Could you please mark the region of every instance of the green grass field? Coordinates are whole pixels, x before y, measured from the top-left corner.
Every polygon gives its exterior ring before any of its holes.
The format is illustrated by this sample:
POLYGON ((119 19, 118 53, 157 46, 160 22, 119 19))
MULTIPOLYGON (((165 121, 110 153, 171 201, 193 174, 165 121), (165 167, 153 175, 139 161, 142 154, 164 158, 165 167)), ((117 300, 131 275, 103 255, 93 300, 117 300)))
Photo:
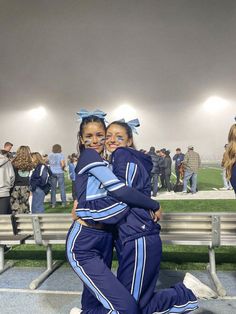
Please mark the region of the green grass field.
MULTIPOLYGON (((170 269, 201 270, 206 268, 206 264, 208 261, 208 252, 207 247, 197 246, 183 246, 163 245, 163 257, 161 267, 163 269, 170 269)), ((236 200, 164 200, 160 202, 164 212, 236 212, 236 200)), ((15 260, 15 266, 46 266, 45 254, 46 254, 44 246, 26 245, 15 246, 6 256, 6 259, 15 260)), ((221 170, 208 168, 209 169, 201 169, 198 180, 199 184, 199 190, 210 190, 213 188, 218 188, 222 186, 221 170)), ((216 255, 217 269, 226 270, 236 270, 236 247, 221 247, 216 250, 216 255)), ((68 265, 65 258, 65 247, 62 245, 54 245, 53 250, 54 258, 63 261, 66 268, 68 265)), ((70 213, 72 206, 72 201, 66 208, 62 208, 59 203, 53 210, 48 202, 45 205, 45 209, 47 213, 70 213)), ((68 194, 71 189, 71 182, 66 178, 66 190, 68 194)), ((113 266, 117 268, 117 260, 114 256, 113 266)))
MULTIPOLYGON (((220 188, 223 186, 222 175, 222 169, 215 166, 215 167, 210 168, 210 167, 201 168, 198 174, 198 189, 201 190, 211 190, 214 188, 220 188)), ((71 192, 71 182, 68 178, 68 177, 67 173, 65 176, 66 188, 66 192, 69 193, 71 192)), ((172 175, 171 179, 173 184, 176 180, 174 176, 172 175)), ((173 172, 174 174, 174 169, 173 172)))
MULTIPOLYGON (((211 190, 214 188, 220 188, 223 186, 222 175, 222 169, 220 168, 215 167, 209 168, 210 167, 206 168, 202 168, 199 170, 198 177, 198 189, 201 190, 211 190)), ((176 181, 175 177, 172 175, 171 179, 173 183, 176 181)))

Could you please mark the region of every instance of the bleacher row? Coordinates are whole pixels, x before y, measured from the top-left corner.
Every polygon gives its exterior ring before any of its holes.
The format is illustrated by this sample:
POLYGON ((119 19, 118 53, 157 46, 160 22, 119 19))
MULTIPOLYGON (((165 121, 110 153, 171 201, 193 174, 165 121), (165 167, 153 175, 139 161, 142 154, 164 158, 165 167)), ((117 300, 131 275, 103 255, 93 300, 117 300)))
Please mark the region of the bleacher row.
MULTIPOLYGON (((225 296, 226 292, 218 278, 216 271, 215 248, 222 246, 236 246, 236 213, 209 213, 165 213, 160 223, 162 228, 161 232, 161 236, 163 243, 177 245, 203 245, 208 247, 209 255, 209 263, 207 266, 218 293, 221 296, 225 296)), ((65 245, 67 232, 72 222, 71 214, 21 214, 17 215, 0 215, 0 274, 13 266, 13 262, 4 260, 4 246, 9 245, 32 244, 46 246, 46 252, 47 268, 40 276, 31 282, 30 289, 36 289, 55 269, 59 267, 61 263, 57 261, 53 261, 52 250, 54 244, 61 244, 65 245)))

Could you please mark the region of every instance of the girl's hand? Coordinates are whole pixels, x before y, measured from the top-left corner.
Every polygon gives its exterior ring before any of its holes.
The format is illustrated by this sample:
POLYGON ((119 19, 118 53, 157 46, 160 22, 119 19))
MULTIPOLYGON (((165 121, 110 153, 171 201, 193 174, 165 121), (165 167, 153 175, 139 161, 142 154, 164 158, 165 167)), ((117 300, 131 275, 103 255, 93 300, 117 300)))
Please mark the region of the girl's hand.
POLYGON ((160 207, 156 212, 150 211, 151 216, 154 222, 155 222, 157 223, 160 219, 161 221, 162 215, 162 208, 160 207))

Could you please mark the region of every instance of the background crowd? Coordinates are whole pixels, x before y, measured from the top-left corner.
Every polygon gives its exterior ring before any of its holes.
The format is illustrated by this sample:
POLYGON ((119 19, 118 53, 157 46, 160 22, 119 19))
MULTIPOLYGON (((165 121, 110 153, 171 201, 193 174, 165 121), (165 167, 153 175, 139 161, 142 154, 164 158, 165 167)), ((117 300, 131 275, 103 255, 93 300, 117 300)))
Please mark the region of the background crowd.
MULTIPOLYGON (((52 146, 52 152, 47 155, 42 155, 38 152, 31 152, 30 147, 26 146, 20 146, 15 153, 12 151, 13 143, 6 142, 0 152, 0 214, 19 213, 40 213, 44 212, 44 200, 46 194, 51 193, 51 207, 55 209, 56 203, 56 194, 57 188, 59 188, 62 208, 68 206, 65 185, 65 171, 71 181, 71 194, 74 201, 76 199, 75 190, 75 170, 78 155, 75 152, 68 156, 67 161, 62 151, 61 145, 57 144, 52 146), (30 200, 30 195, 32 195, 32 203, 30 200)), ((170 150, 164 148, 157 150, 152 146, 148 152, 141 150, 151 156, 153 164, 151 175, 152 185, 152 195, 157 197, 158 191, 163 191, 168 194, 174 194, 175 192, 190 193, 195 194, 197 191, 197 178, 198 172, 201 166, 201 158, 192 145, 189 145, 186 153, 182 153, 181 148, 177 147, 175 153, 171 158, 170 150), (175 180, 171 180, 171 175, 175 175, 175 180), (173 174, 172 168, 175 170, 173 174)), ((230 181, 226 176, 226 167, 225 169, 227 144, 226 143, 221 165, 222 169, 223 186, 221 190, 228 190, 232 189, 230 181)))

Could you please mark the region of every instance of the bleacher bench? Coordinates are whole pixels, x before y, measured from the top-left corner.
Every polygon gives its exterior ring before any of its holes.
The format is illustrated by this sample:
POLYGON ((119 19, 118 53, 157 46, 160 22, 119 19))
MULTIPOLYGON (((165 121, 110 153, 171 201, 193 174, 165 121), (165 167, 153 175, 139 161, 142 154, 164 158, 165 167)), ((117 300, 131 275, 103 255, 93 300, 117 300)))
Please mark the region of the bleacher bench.
POLYGON ((4 247, 7 245, 11 246, 14 245, 19 245, 23 243, 26 238, 30 236, 30 234, 24 233, 26 234, 22 235, 17 234, 17 229, 15 223, 15 221, 12 215, 0 215, 0 274, 7 270, 9 268, 13 266, 13 262, 9 261, 5 264, 4 257, 4 247))
MULTIPOLYGON (((177 245, 204 245, 208 247, 209 253, 209 262, 208 269, 215 284, 217 291, 220 296, 224 296, 226 293, 216 274, 215 248, 222 246, 220 245, 232 246, 236 246, 236 213, 221 212, 217 213, 207 212, 197 213, 165 213, 160 223, 162 228, 161 232, 161 236, 163 243, 177 245)), ((21 239, 20 243, 42 245, 46 246, 47 266, 47 270, 30 284, 30 289, 35 289, 59 266, 59 262, 53 262, 52 255, 52 244, 65 244, 66 236, 72 221, 70 214, 35 214, 29 215, 23 214, 21 215, 16 215, 13 220, 13 225, 16 233, 21 239)), ((5 238, 12 236, 9 233, 5 238)), ((1 245, 6 243, 3 241, 1 245)))
POLYGON ((42 245, 46 247, 46 251, 47 267, 45 271, 37 278, 30 283, 30 289, 35 289, 54 271, 61 265, 61 262, 53 261, 52 254, 52 244, 61 244, 65 245, 66 240, 66 236, 70 227, 72 223, 72 218, 70 214, 33 214, 27 215, 23 214, 15 215, 15 222, 18 234, 22 236, 26 236, 27 234, 31 234, 31 236, 25 239, 24 244, 31 244, 42 245))
POLYGON ((222 246, 220 245, 231 246, 236 246, 236 213, 221 212, 215 213, 210 212, 208 213, 191 213, 167 213, 163 215, 163 219, 160 223, 162 228, 161 235, 163 243, 177 245, 204 245, 208 246, 209 258, 209 263, 207 267, 209 271, 218 293, 221 296, 225 296, 226 292, 218 278, 216 271, 215 248, 222 246))

